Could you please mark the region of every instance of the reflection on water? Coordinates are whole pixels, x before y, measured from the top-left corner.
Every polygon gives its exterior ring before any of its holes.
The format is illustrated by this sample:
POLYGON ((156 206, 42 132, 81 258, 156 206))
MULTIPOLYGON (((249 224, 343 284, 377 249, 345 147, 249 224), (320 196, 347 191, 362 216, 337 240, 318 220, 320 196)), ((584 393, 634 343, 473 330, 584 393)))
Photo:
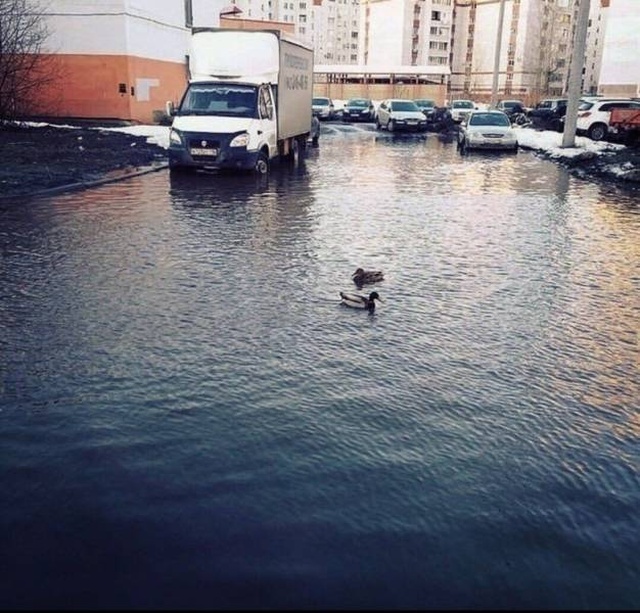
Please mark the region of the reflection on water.
POLYGON ((128 181, 0 209, 2 264, 0 271, 1 404, 4 450, 0 466, 6 495, 1 514, 6 586, 0 598, 3 607, 260 608, 632 608, 640 599, 638 551, 640 351, 640 215, 632 193, 571 178, 563 168, 528 153, 460 155, 449 138, 378 133, 369 126, 325 124, 319 144, 301 167, 277 166, 268 177, 199 174, 180 178, 157 172, 128 181), (384 301, 373 315, 339 305, 339 290, 355 291, 350 274, 359 266, 384 270, 386 279, 375 286, 384 301))

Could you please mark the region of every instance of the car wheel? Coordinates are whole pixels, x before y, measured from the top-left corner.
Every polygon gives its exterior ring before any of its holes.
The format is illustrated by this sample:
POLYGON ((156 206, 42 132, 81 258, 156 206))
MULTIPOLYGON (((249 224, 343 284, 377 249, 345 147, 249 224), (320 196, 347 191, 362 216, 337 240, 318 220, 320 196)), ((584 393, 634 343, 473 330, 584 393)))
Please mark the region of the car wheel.
POLYGON ((391 119, 388 121, 387 128, 389 132, 393 132, 395 129, 395 124, 394 120, 391 119))
POLYGON ((318 136, 314 136, 312 139, 312 145, 315 149, 316 148, 319 146, 319 138, 318 136))
POLYGON ((465 155, 467 151, 466 143, 464 139, 462 139, 461 141, 460 139, 458 146, 458 150, 461 155, 465 155))
POLYGON ((602 123, 598 123, 591 125, 588 131, 588 135, 591 140, 598 141, 602 140, 606 137, 607 133, 607 126, 602 123))
POLYGON ((376 117, 375 122, 375 127, 378 131, 379 130, 381 129, 381 125, 379 120, 380 119, 376 117))
POLYGON ((258 155, 255 164, 254 169, 256 173, 260 175, 264 175, 268 173, 269 167, 269 163, 267 155, 261 151, 258 155))

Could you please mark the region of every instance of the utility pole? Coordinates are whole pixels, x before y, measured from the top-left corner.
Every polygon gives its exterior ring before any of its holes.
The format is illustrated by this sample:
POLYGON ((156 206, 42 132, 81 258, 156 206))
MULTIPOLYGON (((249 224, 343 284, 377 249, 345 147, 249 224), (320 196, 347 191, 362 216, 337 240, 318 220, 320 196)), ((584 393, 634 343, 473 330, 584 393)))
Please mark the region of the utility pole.
POLYGON ((500 1, 497 36, 496 41, 496 48, 494 61, 493 80, 491 100, 491 107, 495 107, 497 100, 498 81, 500 61, 502 36, 505 5, 505 0, 500 0, 500 1))
POLYGON ((590 7, 590 0, 577 0, 579 3, 575 36, 573 48, 568 89, 568 99, 563 136, 561 147, 573 147, 575 144, 575 137, 577 121, 577 111, 581 92, 582 74, 585 58, 586 37, 590 7))

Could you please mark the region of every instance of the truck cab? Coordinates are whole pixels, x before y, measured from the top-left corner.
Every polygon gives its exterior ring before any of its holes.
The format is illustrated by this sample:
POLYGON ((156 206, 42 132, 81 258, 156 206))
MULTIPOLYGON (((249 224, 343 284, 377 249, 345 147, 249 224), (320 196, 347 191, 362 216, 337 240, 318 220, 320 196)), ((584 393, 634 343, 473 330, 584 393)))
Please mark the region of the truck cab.
POLYGON ((269 160, 277 155, 277 118, 274 92, 269 84, 256 85, 248 83, 234 83, 198 81, 190 83, 178 107, 174 108, 172 103, 168 103, 167 113, 173 117, 168 154, 170 169, 190 168, 256 170, 262 174, 269 160))

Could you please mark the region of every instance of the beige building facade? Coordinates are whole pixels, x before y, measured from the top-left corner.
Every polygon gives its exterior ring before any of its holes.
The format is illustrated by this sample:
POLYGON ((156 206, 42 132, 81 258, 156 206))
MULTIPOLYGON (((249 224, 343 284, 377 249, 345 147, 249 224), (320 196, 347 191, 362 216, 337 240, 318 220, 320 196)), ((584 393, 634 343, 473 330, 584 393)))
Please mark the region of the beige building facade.
POLYGON ((497 89, 499 98, 517 98, 529 102, 538 97, 542 91, 549 91, 551 79, 557 82, 561 89, 565 74, 557 70, 566 63, 566 47, 559 47, 556 41, 560 30, 565 31, 568 41, 570 23, 565 23, 567 10, 563 8, 558 15, 557 0, 456 0, 454 10, 454 28, 451 61, 451 98, 471 98, 475 100, 489 102, 492 94, 497 51, 499 46, 499 55, 497 89), (498 39, 501 10, 503 15, 501 34, 498 39))

